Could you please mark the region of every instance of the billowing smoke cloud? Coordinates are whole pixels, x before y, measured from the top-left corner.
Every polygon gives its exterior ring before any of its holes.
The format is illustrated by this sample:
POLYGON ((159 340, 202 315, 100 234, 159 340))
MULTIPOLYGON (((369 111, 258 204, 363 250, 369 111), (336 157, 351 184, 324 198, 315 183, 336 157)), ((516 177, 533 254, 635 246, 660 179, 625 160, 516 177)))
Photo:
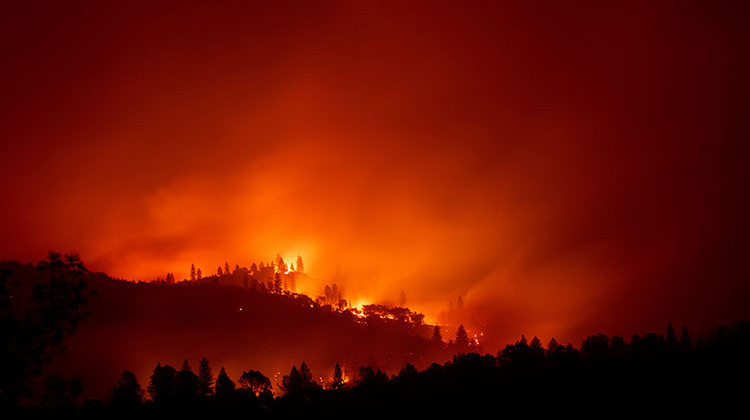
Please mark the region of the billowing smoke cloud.
POLYGON ((527 9, 422 5, 365 7, 335 3, 287 8, 280 6, 221 6, 131 9, 10 10, 3 31, 9 64, 4 70, 2 199, 0 251, 5 258, 37 259, 49 248, 78 250, 93 268, 126 278, 152 279, 171 271, 184 278, 192 262, 210 274, 223 262, 244 265, 281 255, 288 259, 303 255, 311 280, 298 286, 302 291, 319 295, 324 284, 337 280, 350 300, 398 303, 403 290, 409 306, 425 312, 431 322, 464 323, 502 343, 524 333, 575 341, 596 330, 624 335, 662 327, 669 320, 698 328, 747 316, 747 169, 745 162, 747 72, 745 12, 687 6, 595 6, 573 10, 561 5, 527 9))

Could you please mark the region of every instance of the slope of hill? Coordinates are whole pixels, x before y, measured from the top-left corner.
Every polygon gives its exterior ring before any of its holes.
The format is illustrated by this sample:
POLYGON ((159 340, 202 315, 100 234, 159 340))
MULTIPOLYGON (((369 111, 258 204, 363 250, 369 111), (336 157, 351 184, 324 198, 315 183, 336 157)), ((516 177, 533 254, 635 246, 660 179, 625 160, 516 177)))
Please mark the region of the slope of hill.
MULTIPOLYGON (((158 362, 181 366, 185 358, 195 367, 201 357, 207 357, 216 371, 223 365, 234 379, 247 369, 261 370, 276 385, 292 366, 305 360, 319 382, 327 382, 336 363, 340 363, 346 376, 354 377, 360 365, 365 364, 395 373, 408 362, 423 368, 431 362, 447 360, 450 356, 442 347, 429 340, 431 326, 373 316, 368 317, 319 305, 306 296, 287 292, 279 294, 233 286, 219 286, 186 282, 169 285, 161 283, 137 283, 114 279, 100 273, 89 276, 90 288, 96 292, 90 299, 88 309, 91 314, 65 343, 66 352, 54 358, 43 372, 81 378, 86 395, 103 398, 125 368, 133 371, 142 383, 147 384, 149 375, 158 362)), ((40 278, 33 266, 14 263, 3 263, 13 271, 12 279, 20 283, 18 294, 28 293, 29 285, 40 278)))

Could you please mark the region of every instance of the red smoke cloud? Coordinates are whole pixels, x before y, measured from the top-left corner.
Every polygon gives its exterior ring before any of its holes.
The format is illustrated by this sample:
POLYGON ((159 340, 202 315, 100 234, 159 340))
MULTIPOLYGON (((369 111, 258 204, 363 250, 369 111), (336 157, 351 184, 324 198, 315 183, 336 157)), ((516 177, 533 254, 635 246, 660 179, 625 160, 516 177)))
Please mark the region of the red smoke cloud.
POLYGON ((204 5, 5 5, 3 13, 2 137, 0 254, 6 258, 39 259, 48 248, 77 249, 93 268, 127 278, 152 279, 169 271, 185 278, 191 262, 210 274, 227 259, 231 265, 301 254, 314 281, 299 286, 303 291, 319 295, 323 282, 338 281, 350 299, 397 303, 403 289, 409 306, 426 313, 430 321, 465 322, 503 342, 524 333, 575 341, 591 331, 625 334, 660 328, 670 320, 697 329, 748 316, 747 214, 747 30, 745 5, 555 4, 531 6, 380 3, 299 3, 256 6, 232 3, 204 5))

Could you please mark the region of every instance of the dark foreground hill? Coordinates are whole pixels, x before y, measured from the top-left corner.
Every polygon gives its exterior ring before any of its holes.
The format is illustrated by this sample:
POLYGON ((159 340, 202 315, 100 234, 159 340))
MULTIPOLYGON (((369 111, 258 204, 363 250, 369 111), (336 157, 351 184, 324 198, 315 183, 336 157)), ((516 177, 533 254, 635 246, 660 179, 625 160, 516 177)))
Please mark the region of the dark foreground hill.
MULTIPOLYGON (((360 365, 365 364, 394 373, 408 362, 423 367, 435 360, 447 360, 451 355, 430 340, 431 328, 422 324, 375 317, 366 318, 318 304, 305 295, 262 291, 235 286, 217 286, 187 282, 168 285, 161 283, 136 283, 113 279, 103 274, 94 274, 87 278, 91 290, 95 291, 87 306, 90 316, 81 322, 73 335, 64 341, 65 353, 54 357, 43 373, 81 378, 85 396, 105 398, 122 371, 128 368, 144 382, 158 362, 181 366, 185 358, 195 367, 201 357, 207 357, 216 368, 223 366, 235 378, 248 369, 260 370, 276 385, 292 366, 305 360, 320 383, 327 381, 338 362, 348 376, 355 375, 360 365)), ((19 283, 17 294, 29 293, 29 285, 45 278, 33 266, 5 262, 3 267, 12 269, 11 280, 19 283)))
MULTIPOLYGON (((457 351, 427 337, 429 326, 396 319, 405 309, 381 316, 361 317, 354 313, 319 305, 304 295, 190 283, 176 285, 128 283, 99 275, 86 277, 96 292, 88 306, 92 313, 66 343, 68 350, 44 369, 50 376, 34 404, 20 407, 10 404, 5 412, 11 418, 74 416, 82 418, 373 418, 510 416, 645 417, 721 416, 744 408, 750 385, 750 322, 717 328, 708 336, 693 340, 685 329, 678 335, 670 323, 665 335, 648 334, 627 339, 599 334, 589 336, 579 348, 551 341, 546 347, 536 337, 529 342, 524 338, 490 355, 463 351, 444 364, 427 362, 457 351), (81 395, 81 387, 91 390, 86 400, 81 395), (345 367, 332 376, 336 362, 345 367)), ((11 263, 4 266, 13 269, 14 294, 8 293, 8 271, 1 273, 4 352, 22 362, 17 343, 6 339, 24 328, 11 315, 31 293, 31 282, 44 289, 45 279, 33 266, 11 263)), ((67 300, 60 293, 45 304, 57 307, 67 300)), ((75 270, 59 276, 69 284, 75 270)), ((56 284, 54 270, 50 270, 49 288, 56 284)), ((9 375, 2 371, 3 388, 9 375)), ((4 370, 13 366, 2 359, 4 370)))

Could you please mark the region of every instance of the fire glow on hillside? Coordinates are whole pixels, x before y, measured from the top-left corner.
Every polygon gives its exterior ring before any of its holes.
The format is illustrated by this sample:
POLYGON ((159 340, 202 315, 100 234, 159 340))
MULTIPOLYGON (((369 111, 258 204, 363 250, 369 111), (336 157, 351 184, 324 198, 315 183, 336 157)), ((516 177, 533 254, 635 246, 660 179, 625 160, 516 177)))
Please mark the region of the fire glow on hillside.
POLYGON ((188 278, 191 264, 213 274, 216 265, 280 253, 290 275, 297 254, 304 255, 308 267, 293 289, 316 297, 324 286, 336 283, 361 311, 365 302, 408 307, 427 316, 430 323, 469 325, 502 344, 526 332, 576 341, 593 329, 625 334, 661 328, 666 319, 704 329, 748 313, 747 215, 750 172, 747 162, 747 13, 731 2, 609 4, 592 7, 552 4, 376 2, 303 2, 292 8, 273 2, 240 2, 225 6, 166 3, 140 5, 103 3, 78 7, 20 2, 3 8, 2 133, 0 176, 4 195, 0 205, 0 256, 31 262, 50 249, 75 250, 95 269, 124 279, 150 281, 170 272, 178 279, 188 278))

